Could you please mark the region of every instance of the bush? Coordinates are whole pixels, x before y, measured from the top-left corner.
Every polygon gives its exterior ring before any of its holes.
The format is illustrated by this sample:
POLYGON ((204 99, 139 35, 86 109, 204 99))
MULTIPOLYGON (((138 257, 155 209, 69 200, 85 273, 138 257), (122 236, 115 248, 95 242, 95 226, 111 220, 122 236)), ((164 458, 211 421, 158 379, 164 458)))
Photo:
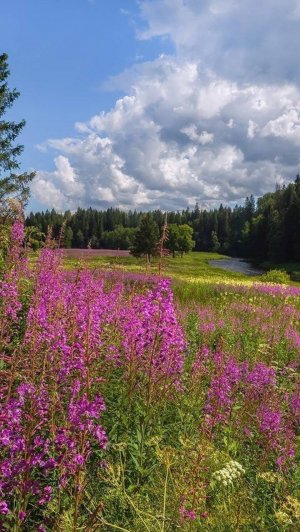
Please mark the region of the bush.
POLYGON ((290 275, 291 275, 291 278, 293 281, 300 282, 300 271, 292 271, 290 275))
POLYGON ((278 269, 274 269, 269 271, 265 274, 261 276, 260 280, 264 282, 267 282, 279 284, 288 284, 290 281, 290 277, 288 273, 286 271, 278 269))

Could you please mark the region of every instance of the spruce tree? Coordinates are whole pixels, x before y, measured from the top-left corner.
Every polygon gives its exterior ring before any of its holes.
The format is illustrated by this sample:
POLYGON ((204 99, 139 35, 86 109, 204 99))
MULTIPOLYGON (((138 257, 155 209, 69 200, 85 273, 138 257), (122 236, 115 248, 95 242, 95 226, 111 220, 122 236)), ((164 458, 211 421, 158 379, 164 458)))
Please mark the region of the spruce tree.
POLYGON ((135 234, 134 242, 132 247, 131 252, 134 256, 141 256, 145 255, 147 257, 147 261, 150 261, 151 257, 156 254, 159 237, 159 231, 157 223, 153 219, 151 214, 147 212, 141 219, 140 224, 135 234))
POLYGON ((24 119, 17 123, 2 118, 18 96, 19 92, 15 89, 10 90, 6 81, 10 73, 8 67, 8 57, 5 53, 0 55, 0 216, 5 218, 10 210, 10 204, 9 199, 14 198, 20 200, 23 205, 28 197, 29 190, 28 183, 34 178, 35 172, 27 173, 17 173, 20 166, 17 160, 23 150, 23 146, 19 144, 13 144, 25 125, 24 119))

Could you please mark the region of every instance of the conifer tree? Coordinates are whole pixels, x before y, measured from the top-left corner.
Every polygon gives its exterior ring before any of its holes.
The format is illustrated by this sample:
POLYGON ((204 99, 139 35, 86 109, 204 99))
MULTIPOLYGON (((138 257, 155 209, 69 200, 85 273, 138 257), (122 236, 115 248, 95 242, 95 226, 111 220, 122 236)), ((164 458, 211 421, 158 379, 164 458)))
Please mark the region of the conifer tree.
POLYGON ((19 92, 15 89, 10 90, 6 81, 10 73, 8 67, 8 57, 5 53, 0 55, 0 216, 5 219, 9 212, 12 204, 9 200, 15 199, 24 204, 28 196, 29 191, 28 184, 33 178, 35 174, 34 172, 28 173, 17 173, 20 166, 18 159, 23 150, 23 146, 19 144, 13 144, 25 125, 24 119, 17 123, 2 118, 19 95, 19 92))
POLYGON ((141 256, 145 255, 147 257, 147 261, 150 261, 152 256, 156 254, 159 237, 159 231, 157 223, 153 219, 151 214, 147 212, 141 219, 140 224, 135 234, 134 242, 132 247, 131 252, 134 256, 141 256))

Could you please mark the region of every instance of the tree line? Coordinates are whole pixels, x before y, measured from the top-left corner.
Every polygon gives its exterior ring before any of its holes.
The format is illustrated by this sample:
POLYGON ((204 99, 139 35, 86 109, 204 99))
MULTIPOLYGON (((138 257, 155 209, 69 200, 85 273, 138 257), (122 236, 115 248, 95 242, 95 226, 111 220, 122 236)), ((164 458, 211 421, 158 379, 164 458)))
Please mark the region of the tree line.
MULTIPOLYGON (((252 195, 246 199, 244 205, 237 205, 233 208, 221 204, 218 209, 206 210, 200 209, 197 203, 194 208, 168 213, 168 237, 165 243, 173 254, 187 252, 193 248, 198 251, 218 251, 226 254, 254 259, 258 262, 266 261, 275 262, 300 261, 300 177, 298 174, 295 181, 285 186, 278 186, 275 191, 264 195, 256 201, 252 195)), ((26 220, 28 242, 33 248, 39 246, 51 226, 54 238, 58 238, 63 229, 65 247, 86 248, 136 249, 136 253, 141 253, 141 247, 148 237, 151 241, 151 255, 156 251, 153 242, 157 239, 157 246, 161 238, 165 221, 165 213, 159 209, 146 214, 135 210, 126 212, 114 207, 101 211, 92 208, 86 209, 78 208, 75 213, 68 211, 60 213, 54 210, 29 214, 26 220)), ((0 253, 7 246, 9 224, 14 217, 21 216, 29 194, 29 185, 35 173, 21 172, 18 160, 24 146, 14 143, 25 125, 24 119, 17 123, 5 119, 5 115, 19 95, 18 90, 8 88, 7 80, 9 73, 7 54, 0 54, 0 253)))
MULTIPOLYGON (((190 249, 194 246, 195 251, 211 251, 263 261, 280 262, 300 260, 300 176, 298 175, 292 184, 277 187, 275 191, 264 195, 256 201, 252 195, 246 198, 244 205, 237 205, 233 208, 221 204, 219 208, 210 210, 200 209, 198 204, 192 209, 168 212, 168 247, 174 253, 180 250, 180 237, 184 238, 184 231, 191 232, 190 237, 195 242, 186 246, 190 249)), ((53 209, 44 212, 30 213, 26 220, 26 225, 36 227, 40 232, 45 234, 51 225, 54 237, 58 237, 64 223, 64 247, 93 248, 130 249, 134 243, 137 230, 145 219, 153 221, 156 228, 154 232, 158 239, 163 227, 165 213, 161 210, 155 210, 146 214, 135 210, 126 212, 114 207, 101 211, 90 208, 86 209, 78 208, 76 212, 59 213, 53 209)))

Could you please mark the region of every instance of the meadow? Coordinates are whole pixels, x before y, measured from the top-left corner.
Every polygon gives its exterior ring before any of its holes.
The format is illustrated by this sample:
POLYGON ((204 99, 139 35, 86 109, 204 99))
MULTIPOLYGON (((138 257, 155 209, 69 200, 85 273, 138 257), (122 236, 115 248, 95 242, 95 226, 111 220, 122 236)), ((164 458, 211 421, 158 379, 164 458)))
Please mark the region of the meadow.
POLYGON ((0 285, 0 333, 1 349, 0 372, 0 529, 18 531, 160 531, 279 531, 300 529, 300 379, 300 286, 271 284, 209 266, 207 260, 219 255, 193 253, 182 258, 164 258, 161 276, 157 275, 157 260, 145 271, 145 261, 129 257, 92 257, 86 261, 63 257, 62 251, 52 248, 51 242, 35 257, 28 261, 23 247, 24 227, 17 221, 12 228, 11 243, 0 285))

